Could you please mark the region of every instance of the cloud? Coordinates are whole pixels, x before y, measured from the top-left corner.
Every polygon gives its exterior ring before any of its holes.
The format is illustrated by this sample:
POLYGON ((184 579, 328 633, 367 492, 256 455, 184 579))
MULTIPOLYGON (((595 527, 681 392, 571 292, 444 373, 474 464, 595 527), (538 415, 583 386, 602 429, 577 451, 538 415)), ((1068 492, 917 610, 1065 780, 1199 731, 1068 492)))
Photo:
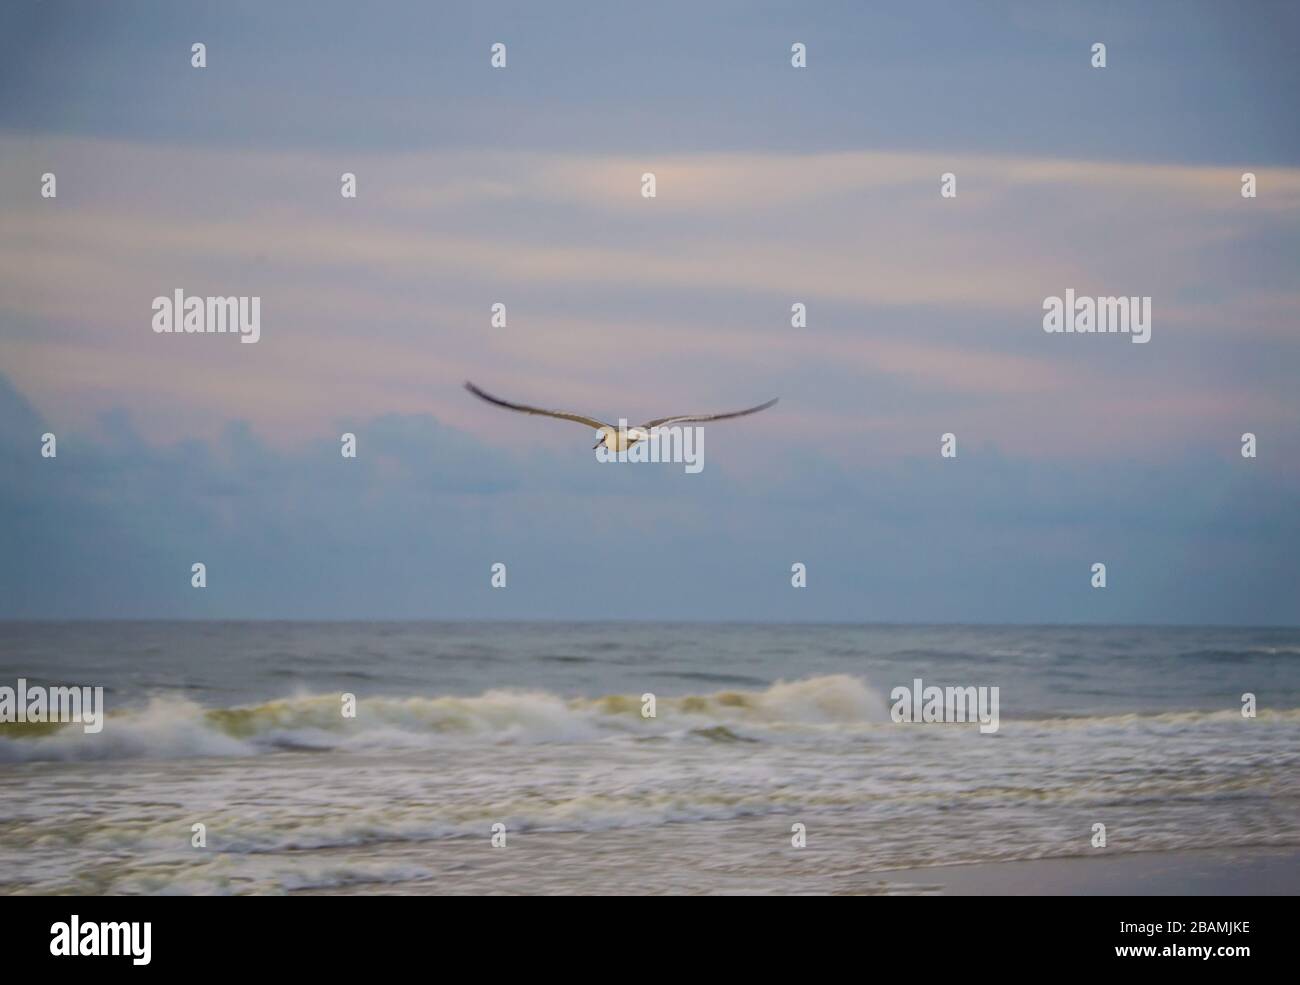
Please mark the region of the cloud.
POLYGON ((144 434, 164 442, 213 433, 215 422, 238 415, 271 445, 308 438, 336 415, 433 414, 490 441, 563 445, 566 434, 487 425, 458 389, 465 377, 529 398, 630 417, 788 396, 771 440, 820 443, 840 431, 896 438, 874 450, 898 453, 957 425, 1036 455, 1067 448, 1093 456, 1112 443, 1158 455, 1213 430, 1273 430, 1279 448, 1298 444, 1284 424, 1298 410, 1292 386, 1275 369, 1298 358, 1293 326, 1300 302, 1285 258, 1296 256, 1297 169, 1259 168, 1263 197, 1241 200, 1234 168, 889 152, 673 154, 659 160, 661 199, 639 198, 639 158, 527 152, 437 152, 349 155, 346 166, 322 152, 200 148, 107 140, 0 137, 0 152, 34 173, 58 163, 61 197, 51 202, 6 186, 7 234, 0 247, 1 357, 52 421, 84 424, 110 406, 127 406, 144 434), (151 298, 180 286, 193 294, 259 294, 268 328, 257 346, 230 345, 230 338, 159 338, 147 329, 151 298), (1071 286, 1081 292, 1152 294, 1156 342, 1048 337, 1040 329, 1042 298, 1071 286), (336 194, 343 166, 358 172, 362 197, 349 203, 336 194), (938 173, 958 172, 958 200, 938 198, 938 173), (490 328, 488 306, 508 301, 510 328, 490 328), (789 328, 789 304, 809 304, 809 328, 789 328), (863 379, 887 404, 860 399, 863 379))
POLYGON ((396 6, 382 19, 328 6, 312 21, 260 4, 229 11, 76 11, 53 0, 23 10, 0 37, 1 111, 0 365, 0 533, 0 616, 539 617, 1296 622, 1297 473, 1300 157, 1286 93, 1295 91, 1294 13, 1275 5, 1244 19, 1201 5, 1170 33, 1171 7, 1084 17, 1021 4, 927 15, 841 4, 831 31, 797 13, 679 6, 649 20, 611 8, 584 10, 579 33, 553 10, 396 6), (465 378, 519 399, 630 419, 783 399, 765 416, 708 429, 706 471, 597 467, 579 427, 508 415, 465 396, 465 378), (148 327, 152 297, 174 291, 263 297, 263 341, 155 336, 148 327), (1040 328, 1042 298, 1065 291, 1153 296, 1154 341, 1048 336, 1040 328), (487 69, 487 41, 511 41, 509 72, 487 69), (809 42, 810 69, 792 73, 786 54, 794 36, 809 42), (1086 45, 1105 34, 1112 68, 1090 71, 1086 45), (510 564, 510 589, 492 592, 486 570, 497 559, 510 564), (1112 591, 1087 589, 1091 561, 1109 563, 1112 591), (1259 434, 1261 458, 1246 462, 1235 451, 1243 430, 1259 434), (212 67, 190 70, 187 46, 206 39, 212 67), (36 176, 58 172, 59 198, 38 198, 36 176), (810 589, 788 588, 792 561, 809 563, 810 589), (189 588, 189 564, 209 563, 210 588, 189 588), (360 459, 338 457, 342 430, 358 434, 360 459), (59 459, 38 457, 43 431, 59 433, 59 459), (938 458, 938 436, 958 434, 959 459, 938 458), (1259 199, 1239 197, 1242 170, 1259 175, 1259 199), (338 196, 341 172, 358 174, 360 198, 338 196), (642 172, 657 173, 659 198, 639 197, 642 172), (942 173, 957 174, 958 199, 938 197, 942 173), (508 328, 488 324, 494 301, 509 305, 508 328), (790 327, 792 302, 808 304, 808 327, 790 327))
POLYGON ((1002 621, 1178 621, 1287 623, 1299 620, 1296 499, 1300 484, 1248 461, 1186 456, 1158 471, 1130 461, 1100 466, 1014 459, 992 445, 962 444, 957 461, 929 455, 879 463, 868 456, 835 458, 814 447, 795 447, 754 476, 733 462, 727 443, 713 440, 705 472, 689 477, 675 467, 598 465, 587 448, 506 455, 426 415, 390 415, 354 422, 359 458, 342 460, 336 435, 273 449, 238 420, 222 421, 214 438, 159 445, 142 438, 125 412, 104 414, 91 432, 62 432, 56 460, 39 457, 39 434, 49 425, 0 377, 0 453, 10 465, 0 476, 0 510, 7 519, 0 570, 0 617, 425 618, 625 618, 1002 621), (1115 592, 1093 595, 1086 578, 1092 560, 1106 561, 1115 592), (810 566, 808 595, 788 588, 789 565, 798 560, 810 566), (511 586, 502 593, 488 587, 488 568, 497 560, 508 564, 511 586), (190 564, 207 564, 209 588, 189 587, 190 564))

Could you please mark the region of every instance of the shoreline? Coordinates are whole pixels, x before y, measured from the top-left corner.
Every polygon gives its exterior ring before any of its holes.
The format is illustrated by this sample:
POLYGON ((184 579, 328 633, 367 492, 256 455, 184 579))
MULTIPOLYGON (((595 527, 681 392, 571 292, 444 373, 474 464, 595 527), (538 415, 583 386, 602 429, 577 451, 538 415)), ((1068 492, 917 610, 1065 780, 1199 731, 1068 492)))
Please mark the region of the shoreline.
MULTIPOLYGON (((670 847, 655 834, 622 831, 596 835, 526 834, 513 843, 527 852, 527 863, 519 867, 483 844, 463 847, 456 877, 385 882, 358 881, 346 886, 308 887, 290 891, 290 895, 457 895, 485 893, 511 895, 819 895, 906 896, 1267 896, 1300 894, 1300 847, 1253 847, 1162 851, 985 862, 880 870, 854 869, 848 860, 792 856, 788 851, 761 852, 688 874, 683 863, 668 854, 632 856, 625 852, 630 840, 642 840, 661 849, 670 847), (548 876, 557 870, 569 873, 567 885, 556 885, 548 876)), ((406 863, 415 863, 423 851, 410 848, 400 853, 406 863)))
POLYGON ((905 869, 876 873, 899 892, 932 895, 981 896, 1052 895, 1173 896, 1300 895, 1300 847, 1254 848, 1236 848, 1109 854, 1102 848, 1095 856, 1078 856, 905 869))

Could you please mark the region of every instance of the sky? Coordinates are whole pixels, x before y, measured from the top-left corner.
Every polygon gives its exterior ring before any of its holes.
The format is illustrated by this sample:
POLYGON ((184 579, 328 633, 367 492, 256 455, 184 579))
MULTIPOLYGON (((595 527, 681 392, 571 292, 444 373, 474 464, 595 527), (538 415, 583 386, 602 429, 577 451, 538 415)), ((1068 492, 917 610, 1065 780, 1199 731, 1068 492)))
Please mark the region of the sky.
POLYGON ((408 618, 1228 624, 1300 625, 1300 251, 1299 8, 1292 4, 900 3, 427 4, 83 3, 17 0, 0 10, 0 618, 408 618), (668 464, 599 464, 581 425, 508 413, 471 398, 465 379, 510 399, 617 421, 781 402, 760 416, 706 425, 703 472, 668 464), (152 332, 152 300, 174 293, 261 297, 261 340, 152 332), (1043 300, 1066 293, 1152 297, 1152 339, 1044 333, 1043 300), (357 198, 340 196, 341 173, 357 175, 357 198), (357 435, 357 458, 340 456, 341 433, 357 435), (1257 175, 1257 198, 1241 197, 1242 172, 1257 175), (807 45, 807 68, 791 67, 792 43, 807 45), (207 565, 207 588, 191 587, 192 563, 207 565), (1242 433, 1256 434, 1257 458, 1240 455, 1242 433), (807 566, 807 588, 791 587, 792 564, 807 566), (57 435, 57 457, 41 457, 42 434, 57 435), (207 68, 191 67, 193 43, 206 44, 207 68), (956 458, 940 457, 942 434, 956 435, 956 458), (807 327, 791 326, 793 303, 807 305, 807 327), (1106 43, 1106 68, 1091 66, 1093 43, 1106 43), (956 198, 940 196, 943 173, 956 175, 956 198), (504 590, 489 583, 496 562, 508 566, 504 590), (489 64, 495 42, 506 44, 506 68, 489 64), (41 197, 44 173, 56 174, 57 197, 41 197), (1093 563, 1106 564, 1107 587, 1092 587, 1093 563), (656 197, 641 196, 643 173, 656 174, 656 197))

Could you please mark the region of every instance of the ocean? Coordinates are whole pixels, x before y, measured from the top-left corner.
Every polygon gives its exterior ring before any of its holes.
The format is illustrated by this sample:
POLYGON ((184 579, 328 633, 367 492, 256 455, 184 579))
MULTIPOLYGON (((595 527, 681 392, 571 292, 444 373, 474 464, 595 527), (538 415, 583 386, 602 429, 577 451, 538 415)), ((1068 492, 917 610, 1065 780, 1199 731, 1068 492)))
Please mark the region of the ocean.
POLYGON ((103 730, 0 723, 0 893, 894 893, 926 889, 890 880, 890 872, 930 866, 1205 849, 1253 850, 1300 846, 1300 629, 593 623, 0 622, 0 684, 103 686, 107 713, 103 730), (999 688, 998 731, 982 733, 977 723, 898 724, 890 717, 891 690, 920 678, 926 686, 999 688), (356 718, 341 714, 344 693, 356 697, 356 718), (655 718, 642 717, 645 694, 655 695, 655 718), (1254 718, 1241 714, 1247 692, 1258 702, 1254 718))

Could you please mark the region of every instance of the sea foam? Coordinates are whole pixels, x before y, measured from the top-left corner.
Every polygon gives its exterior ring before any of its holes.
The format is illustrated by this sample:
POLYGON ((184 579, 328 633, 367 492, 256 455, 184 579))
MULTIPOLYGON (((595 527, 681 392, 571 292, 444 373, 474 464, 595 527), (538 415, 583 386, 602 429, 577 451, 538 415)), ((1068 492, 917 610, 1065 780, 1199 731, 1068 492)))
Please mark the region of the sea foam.
POLYGON ((536 743, 581 743, 620 738, 692 736, 734 741, 753 730, 875 725, 888 722, 883 699, 862 680, 848 675, 826 675, 790 682, 779 681, 763 690, 732 690, 658 698, 655 719, 642 718, 639 694, 568 698, 540 690, 490 690, 476 696, 364 697, 357 702, 356 718, 342 717, 339 695, 303 695, 226 708, 210 708, 175 696, 157 696, 142 708, 110 714, 102 734, 82 737, 67 728, 25 732, 13 726, 0 733, 0 761, 247 756, 271 751, 341 749, 356 751, 433 747, 447 742, 536 743))

